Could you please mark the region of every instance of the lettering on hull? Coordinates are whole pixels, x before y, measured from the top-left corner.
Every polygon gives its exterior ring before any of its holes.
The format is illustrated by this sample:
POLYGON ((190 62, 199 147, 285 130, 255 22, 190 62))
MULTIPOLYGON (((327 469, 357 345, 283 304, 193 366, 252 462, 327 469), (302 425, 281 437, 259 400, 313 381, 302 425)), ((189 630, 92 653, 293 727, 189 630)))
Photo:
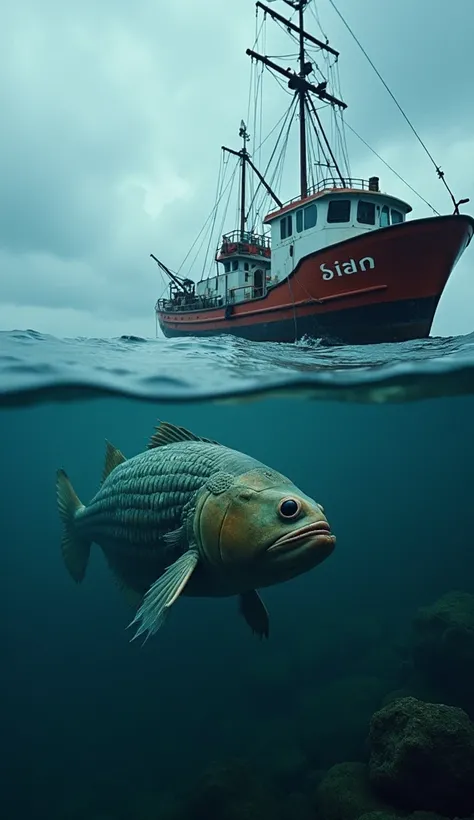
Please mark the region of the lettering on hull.
POLYGON ((375 268, 375 262, 372 257, 366 256, 356 262, 353 258, 347 261, 336 261, 330 266, 323 263, 319 266, 322 273, 322 279, 328 281, 337 276, 341 277, 345 275, 349 275, 361 271, 363 272, 367 270, 375 268))

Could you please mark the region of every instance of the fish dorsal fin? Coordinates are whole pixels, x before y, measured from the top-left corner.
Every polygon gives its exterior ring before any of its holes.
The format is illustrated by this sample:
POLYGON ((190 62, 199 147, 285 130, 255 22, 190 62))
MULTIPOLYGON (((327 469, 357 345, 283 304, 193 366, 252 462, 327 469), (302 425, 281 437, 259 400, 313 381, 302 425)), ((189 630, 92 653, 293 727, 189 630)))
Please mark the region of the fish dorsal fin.
POLYGON ((189 431, 185 428, 166 422, 160 422, 150 440, 147 447, 151 449, 182 441, 198 441, 218 445, 219 443, 210 439, 198 436, 189 431))
POLYGON ((102 474, 101 485, 114 469, 127 460, 121 451, 113 446, 109 441, 106 441, 106 449, 105 460, 102 474))

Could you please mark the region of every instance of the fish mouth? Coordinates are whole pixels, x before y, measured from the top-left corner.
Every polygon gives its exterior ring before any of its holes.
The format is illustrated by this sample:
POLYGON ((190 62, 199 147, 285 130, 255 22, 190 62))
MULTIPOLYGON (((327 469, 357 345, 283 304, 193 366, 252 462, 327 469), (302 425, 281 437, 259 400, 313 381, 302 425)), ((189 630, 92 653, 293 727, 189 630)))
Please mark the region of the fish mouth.
POLYGON ((313 546, 332 546, 336 543, 336 538, 331 532, 330 527, 327 521, 317 521, 286 534, 273 543, 267 550, 267 552, 283 553, 293 549, 298 546, 303 542, 311 540, 313 546))

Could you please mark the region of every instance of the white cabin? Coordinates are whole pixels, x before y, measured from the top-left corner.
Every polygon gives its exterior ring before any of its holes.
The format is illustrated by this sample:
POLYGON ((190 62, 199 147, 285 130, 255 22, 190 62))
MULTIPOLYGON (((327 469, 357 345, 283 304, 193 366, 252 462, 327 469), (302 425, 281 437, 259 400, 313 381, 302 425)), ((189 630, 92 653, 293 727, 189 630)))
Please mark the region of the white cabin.
POLYGON ((270 282, 270 242, 268 237, 247 232, 234 231, 223 236, 222 242, 215 260, 222 265, 223 269, 221 274, 199 281, 196 286, 196 295, 206 300, 213 300, 217 305, 221 304, 234 303, 263 296, 270 282))
POLYGON ((271 285, 289 276, 303 256, 370 231, 402 223, 412 209, 409 204, 399 199, 380 192, 377 176, 367 180, 347 180, 348 187, 334 187, 333 180, 323 180, 315 191, 303 200, 299 198, 268 214, 263 223, 271 226, 271 285))

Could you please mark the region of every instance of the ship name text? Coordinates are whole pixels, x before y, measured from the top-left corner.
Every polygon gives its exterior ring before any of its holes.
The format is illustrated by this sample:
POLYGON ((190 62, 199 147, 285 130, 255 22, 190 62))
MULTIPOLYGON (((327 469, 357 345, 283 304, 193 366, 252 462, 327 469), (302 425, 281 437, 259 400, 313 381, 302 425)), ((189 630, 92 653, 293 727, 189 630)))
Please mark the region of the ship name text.
POLYGON ((375 268, 375 262, 372 257, 366 256, 356 262, 352 257, 350 260, 342 262, 336 261, 330 267, 324 263, 319 266, 322 273, 322 279, 327 281, 332 279, 336 276, 341 277, 345 275, 349 275, 357 272, 375 268))

